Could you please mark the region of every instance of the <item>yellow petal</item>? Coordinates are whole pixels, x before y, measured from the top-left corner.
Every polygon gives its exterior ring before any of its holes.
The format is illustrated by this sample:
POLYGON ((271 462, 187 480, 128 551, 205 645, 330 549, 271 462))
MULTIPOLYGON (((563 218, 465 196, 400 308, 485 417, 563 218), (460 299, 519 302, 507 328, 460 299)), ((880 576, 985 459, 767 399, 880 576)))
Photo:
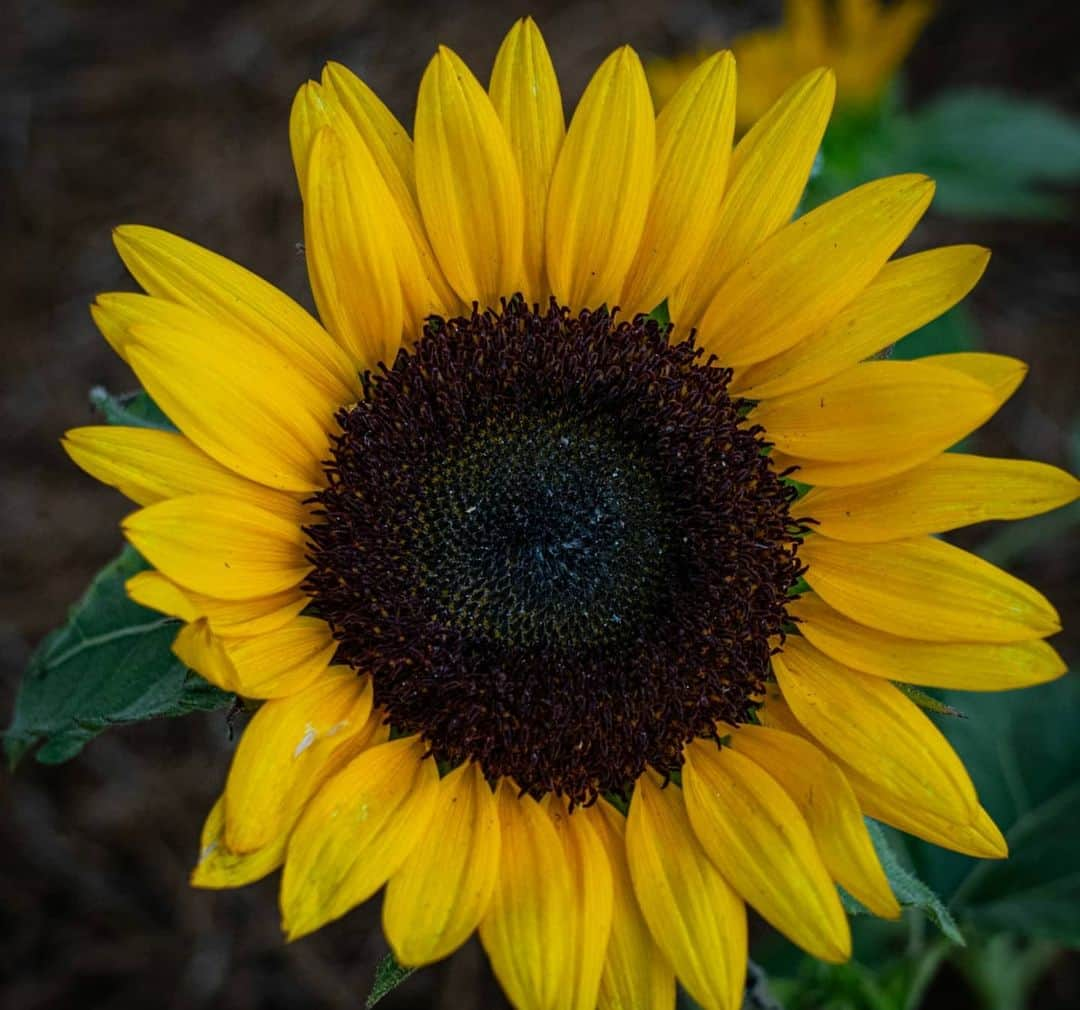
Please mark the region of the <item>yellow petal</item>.
POLYGON ((804 641, 789 636, 782 653, 773 657, 773 669, 783 695, 795 716, 824 747, 896 797, 911 804, 957 820, 965 820, 978 806, 974 788, 962 763, 944 737, 924 713, 897 688, 882 679, 863 675, 831 660, 804 641))
POLYGON ((211 632, 205 619, 198 619, 183 626, 172 645, 172 651, 184 664, 198 673, 206 680, 225 691, 240 692, 240 678, 225 648, 224 641, 211 632))
POLYGON ((1037 590, 993 565, 957 547, 929 537, 871 545, 843 543, 822 537, 809 537, 800 548, 799 559, 810 566, 806 580, 826 602, 855 621, 895 635, 929 641, 1014 642, 1046 637, 1060 631, 1060 621, 1054 608, 1037 590))
POLYGON ((316 617, 300 616, 280 628, 247 638, 224 638, 223 644, 238 678, 238 690, 243 696, 268 698, 285 697, 305 687, 324 674, 336 650, 336 643, 326 622, 316 617))
POLYGON ((330 456, 328 432, 336 425, 333 419, 342 402, 329 399, 307 381, 289 360, 271 348, 236 331, 229 331, 210 319, 195 333, 148 325, 134 327, 127 352, 129 363, 152 398, 196 445, 226 467, 263 484, 288 491, 310 491, 324 484, 321 462, 330 456))
POLYGON ((362 678, 346 667, 332 668, 314 684, 290 697, 271 700, 262 705, 245 728, 231 764, 224 795, 226 810, 226 845, 234 854, 256 851, 292 829, 309 797, 344 763, 340 750, 354 757, 365 734, 369 735, 373 693, 369 678, 362 678))
POLYGON ((128 596, 138 604, 189 622, 205 617, 212 633, 222 637, 254 636, 275 630, 292 621, 311 601, 300 589, 287 590, 272 596, 233 601, 207 596, 183 589, 157 571, 142 571, 131 577, 124 585, 128 596))
POLYGON ((181 589, 178 585, 156 571, 150 570, 137 573, 126 581, 125 588, 128 596, 136 603, 188 623, 196 621, 204 615, 199 612, 188 591, 181 589))
POLYGON ((172 651, 184 664, 214 685, 226 691, 240 693, 240 678, 225 648, 224 640, 212 633, 206 620, 198 618, 182 627, 172 645, 172 651))
POLYGON ((281 628, 247 639, 225 639, 212 634, 205 619, 186 624, 179 633, 172 647, 173 651, 182 661, 216 686, 252 698, 284 698, 303 690, 324 674, 336 648, 325 622, 313 617, 299 617, 281 628))
POLYGON ((835 91, 835 78, 831 71, 817 69, 794 84, 736 146, 729 169, 729 182, 718 214, 710 223, 710 233, 695 267, 685 276, 670 300, 671 317, 681 329, 695 327, 722 281, 760 244, 790 220, 802 195, 832 108, 835 91))
POLYGON ((294 98, 290 113, 289 128, 291 154, 301 195, 307 193, 307 180, 311 149, 317 134, 324 128, 332 125, 333 117, 327 105, 326 96, 321 85, 313 81, 308 81, 300 86, 294 98))
POLYGON ((227 600, 236 600, 273 595, 299 585, 311 567, 305 558, 306 539, 300 527, 259 507, 237 499, 207 495, 194 495, 149 505, 125 519, 122 527, 131 542, 156 569, 189 590, 227 600))
POLYGON ((927 459, 947 448, 986 420, 999 404, 985 386, 952 370, 906 361, 870 361, 856 366, 812 388, 760 403, 751 414, 753 422, 765 426, 767 437, 782 452, 815 460, 838 461, 862 460, 891 454, 893 445, 904 446, 907 457, 919 452, 927 459))
POLYGON ((96 325, 111 347, 123 360, 128 361, 128 348, 131 342, 131 331, 134 326, 146 324, 159 324, 168 328, 197 332, 206 322, 205 315, 175 302, 135 292, 111 292, 98 295, 95 302, 90 307, 90 313, 96 325))
MULTIPOLYGON (((310 82, 300 88, 295 100, 290 125, 290 137, 302 195, 307 199, 309 188, 309 162, 316 137, 323 128, 331 127, 346 145, 346 175, 350 190, 362 191, 363 208, 371 211, 367 226, 379 230, 377 240, 392 257, 400 283, 404 330, 411 339, 419 334, 424 319, 432 313, 443 313, 455 302, 433 258, 416 203, 412 172, 412 142, 378 99, 361 82, 343 68, 331 64, 324 73, 327 83, 323 86, 310 82), (386 115, 407 144, 408 186, 404 181, 395 155, 391 157, 381 128, 375 128, 381 117, 365 115, 369 105, 386 115), (340 79, 341 91, 334 88, 330 78, 340 79)), ((330 299, 338 292, 332 276, 318 296, 330 299)), ((373 235, 359 239, 360 245, 377 241, 373 235)), ((371 297, 385 300, 388 296, 373 290, 371 297)), ((359 241, 345 234, 346 244, 355 244, 359 241)), ((333 269, 333 261, 322 265, 322 269, 333 269)), ((327 226, 334 232, 333 213, 327 226)), ((358 295, 345 291, 345 300, 358 295)), ((394 128, 386 128, 394 136, 394 128)))
POLYGON ((234 853, 227 848, 224 837, 225 823, 225 805, 223 796, 216 801, 207 818, 202 831, 198 859, 189 880, 194 887, 209 889, 222 889, 239 887, 260 879, 277 869, 283 863, 287 836, 279 836, 261 849, 248 853, 234 853))
POLYGON ((549 293, 545 264, 544 232, 549 188, 556 160, 565 135, 565 124, 561 94, 552 61, 540 31, 530 16, 518 20, 507 34, 497 54, 488 91, 515 155, 521 179, 524 205, 524 256, 525 294, 528 300, 544 306, 549 293))
POLYGON ((838 662, 861 672, 900 682, 935 687, 974 691, 1001 691, 1030 686, 1056 679, 1067 671, 1066 665, 1051 646, 1040 640, 1011 643, 928 642, 894 636, 851 621, 814 594, 805 594, 789 605, 789 613, 800 620, 799 628, 804 637, 818 649, 838 662))
POLYGON ((983 273, 989 260, 989 251, 977 246, 951 246, 931 250, 888 262, 868 285, 851 303, 822 327, 789 349, 738 372, 731 383, 731 390, 750 399, 764 399, 808 388, 877 353, 945 312, 968 294, 983 273))
MULTIPOLYGON (((972 810, 956 810, 951 817, 915 805, 886 786, 875 783, 834 755, 834 760, 852 787, 863 810, 874 818, 946 848, 981 858, 1003 858, 1007 853, 1007 844, 981 805, 972 810)), ((765 726, 803 737, 810 737, 808 731, 795 717, 779 693, 770 692, 758 715, 765 726)))
POLYGON ((596 1010, 601 977, 612 926, 613 910, 613 873, 604 844, 582 808, 568 814, 565 803, 548 796, 546 806, 562 842, 570 871, 573 900, 573 914, 566 926, 570 933, 573 968, 572 998, 566 1005, 572 1010, 596 1010))
POLYGON ((320 130, 312 144, 304 196, 305 247, 312 291, 322 319, 361 371, 375 368, 381 362, 390 368, 400 345, 403 322, 402 294, 390 234, 401 225, 383 181, 366 149, 359 143, 348 143, 330 128, 320 130))
POLYGON ((291 941, 339 918, 372 895, 396 872, 417 844, 433 842, 425 837, 438 797, 438 771, 434 759, 424 758, 426 747, 417 735, 398 739, 365 751, 327 782, 307 805, 289 841, 280 895, 283 928, 291 941))
MULTIPOLYGON (((259 849, 244 853, 234 852, 228 848, 225 839, 226 820, 225 799, 223 794, 215 804, 206 820, 201 839, 198 861, 191 875, 191 884, 196 887, 215 889, 238 887, 264 877, 282 864, 292 823, 259 849)), ((345 745, 337 746, 332 755, 311 778, 310 786, 304 782, 305 793, 299 798, 293 821, 299 813, 310 794, 345 761, 358 754, 368 747, 385 743, 389 729, 383 722, 383 712, 371 716, 360 733, 353 736, 345 745)))
POLYGON ((573 880, 564 850, 552 821, 529 795, 518 796, 515 784, 501 779, 496 795, 500 828, 500 847, 497 883, 486 915, 478 930, 496 977, 516 1010, 553 1010, 571 1005, 574 974, 574 957, 567 923, 572 920, 574 904, 573 880))
POLYGON ((317 322, 300 306, 282 292, 232 261, 168 232, 143 226, 123 226, 114 231, 115 244, 127 268, 148 293, 189 307, 243 333, 279 353, 328 399, 339 404, 353 400, 360 393, 359 383, 351 363, 317 322))
POLYGON ((661 789, 658 779, 649 771, 637 780, 628 816, 626 840, 628 863, 639 906, 657 944, 664 952, 685 989, 706 1010, 736 1010, 741 1006, 747 954, 746 907, 704 852, 688 818, 681 791, 671 784, 661 789))
POLYGON ((577 106, 556 165, 549 193, 546 229, 547 273, 554 296, 573 310, 615 305, 641 238, 653 188, 655 152, 655 118, 643 69, 636 53, 626 45, 612 53, 596 71, 577 106))
POLYGON ((186 595, 192 602, 198 615, 207 619, 211 631, 224 638, 250 638, 276 631, 293 621, 312 601, 299 588, 276 594, 272 596, 236 601, 222 600, 187 591, 186 595))
POLYGON ((323 74, 324 97, 339 104, 372 154, 389 186, 394 177, 400 181, 406 192, 415 196, 415 169, 413 143, 407 131, 371 88, 342 64, 331 61, 326 65, 323 74))
POLYGON ((855 793, 840 769, 817 748, 801 737, 761 726, 744 725, 731 736, 731 747, 750 758, 776 780, 797 804, 811 831, 818 851, 830 875, 874 914, 889 918, 899 918, 900 908, 890 888, 866 827, 855 793))
POLYGON ((477 301, 483 306, 496 306, 500 298, 522 290, 524 278, 522 265, 524 216, 522 189, 514 153, 489 97, 461 59, 446 47, 441 47, 424 74, 419 91, 415 128, 417 186, 420 205, 432 244, 447 280, 466 304, 477 301))
POLYGON ((323 97, 333 111, 336 107, 351 123, 374 160, 411 239, 410 248, 398 248, 398 267, 403 285, 406 307, 414 315, 406 318, 406 330, 412 334, 418 333, 417 320, 432 313, 447 315, 457 311, 459 303, 443 275, 430 244, 417 201, 413 143, 405 129, 369 87, 344 66, 330 61, 323 71, 323 97), (416 280, 414 262, 418 264, 424 279, 422 284, 416 280))
POLYGON ((439 960, 456 950, 475 930, 488 909, 496 881, 499 862, 499 824, 494 796, 479 765, 468 761, 440 780, 437 800, 425 843, 416 847, 387 885, 382 912, 383 930, 399 964, 417 966, 439 960))
POLYGON ((613 885, 613 909, 611 929, 599 990, 597 1010, 648 1010, 673 1007, 675 998, 675 981, 674 974, 664 955, 656 945, 642 914, 634 893, 626 854, 625 817, 603 799, 581 812, 591 823, 607 854, 613 885))
POLYGON ((867 183, 806 214, 762 243, 719 287, 700 320, 701 344, 707 352, 716 354, 723 365, 740 366, 760 361, 787 349, 826 324, 864 289, 911 231, 929 205, 933 192, 933 182, 921 175, 902 175, 867 183))
POLYGON ((75 463, 100 481, 115 487, 139 505, 148 505, 170 498, 193 494, 226 495, 253 503, 299 525, 307 519, 306 511, 297 498, 257 484, 222 466, 180 434, 156 429, 118 426, 90 426, 66 431, 61 444, 75 463))
POLYGON ((991 389, 999 405, 1008 400, 1025 378, 1028 370, 1027 366, 1023 361, 1009 356, 979 352, 963 352, 930 356, 920 359, 922 363, 956 371, 980 382, 991 389))
POLYGON ((750 758, 729 748, 698 740, 684 749, 683 787, 688 815, 703 849, 735 890, 775 927, 813 956, 835 963, 846 961, 851 952, 851 938, 847 920, 835 887, 816 848, 811 832, 794 802, 777 781, 750 758))
POLYGON ((933 456, 928 456, 926 450, 911 454, 905 454, 900 450, 890 448, 889 452, 873 458, 847 461, 822 461, 793 456, 775 450, 769 455, 774 469, 778 472, 794 468, 792 475, 799 481, 817 486, 834 487, 848 487, 852 485, 878 481, 914 468, 933 456))
POLYGON ((855 542, 878 542, 907 538, 927 533, 937 533, 992 519, 1019 519, 1066 505, 1080 497, 1080 482, 1063 470, 1040 462, 994 459, 956 453, 945 453, 898 477, 851 488, 815 488, 793 505, 792 513, 798 516, 811 516, 816 520, 815 530, 831 538, 855 542))
POLYGON ((735 104, 735 63, 729 51, 713 55, 693 71, 661 112, 656 122, 656 182, 640 244, 623 286, 620 302, 627 316, 652 310, 674 291, 678 283, 697 264, 721 206, 731 151, 735 104))
POLYGON ((914 806, 853 769, 843 767, 865 813, 882 822, 947 849, 982 859, 998 859, 1008 857, 1008 844, 988 813, 980 806, 965 818, 957 812, 953 817, 944 816, 937 812, 914 806))

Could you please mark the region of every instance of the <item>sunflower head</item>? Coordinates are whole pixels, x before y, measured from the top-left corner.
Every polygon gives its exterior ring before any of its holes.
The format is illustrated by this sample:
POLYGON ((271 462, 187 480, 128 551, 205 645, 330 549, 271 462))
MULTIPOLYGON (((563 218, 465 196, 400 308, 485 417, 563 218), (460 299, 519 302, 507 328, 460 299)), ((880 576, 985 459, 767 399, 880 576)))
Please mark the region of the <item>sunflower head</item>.
POLYGON ((448 321, 432 317, 415 345, 369 383, 365 399, 342 412, 325 490, 316 493, 319 521, 307 528, 314 568, 303 585, 339 640, 339 659, 372 675, 376 697, 401 731, 421 733, 441 762, 477 761, 492 777, 510 777, 538 799, 551 792, 581 804, 606 793, 626 796, 647 764, 668 776, 680 767, 685 742, 714 734, 717 721, 746 722, 763 684, 772 639, 782 633, 787 595, 801 573, 795 550, 805 528, 787 514, 797 492, 772 469, 759 428, 744 421, 744 403, 726 394, 731 371, 705 365, 701 349, 645 316, 621 324, 605 309, 572 314, 554 301, 544 312, 517 297, 495 309, 448 321))
POLYGON ((930 202, 932 183, 911 174, 870 183, 792 221, 833 104, 834 75, 816 68, 794 83, 734 147, 735 63, 727 52, 703 60, 656 116, 638 56, 624 46, 601 63, 567 126, 553 65, 536 25, 524 19, 508 33, 486 89, 454 53, 440 48, 422 77, 412 137, 365 84, 334 63, 296 95, 289 132, 303 200, 306 259, 319 319, 243 268, 178 237, 140 226, 117 230, 118 251, 147 294, 101 295, 93 318, 177 429, 91 428, 69 432, 64 445, 79 464, 138 503, 123 531, 152 567, 127 584, 133 599, 180 620, 174 652, 214 684, 259 702, 205 828, 195 884, 234 887, 280 869, 283 928, 294 939, 340 917, 384 887, 383 928, 400 963, 420 966, 448 955, 477 929, 499 981, 517 1008, 673 1006, 676 976, 703 1008, 739 1007, 746 960, 746 902, 815 956, 844 960, 851 940, 836 883, 879 915, 899 914, 862 813, 971 855, 1002 856, 1006 847, 949 744, 894 681, 982 689, 1023 686, 1063 672, 1045 638, 1059 627, 1053 607, 1031 587, 931 535, 980 519, 1026 516, 1076 497, 1076 481, 1049 466, 947 453, 1015 390, 1024 367, 1000 355, 960 354, 913 362, 873 360, 881 350, 959 301, 986 267, 986 250, 963 245, 892 259, 930 202))

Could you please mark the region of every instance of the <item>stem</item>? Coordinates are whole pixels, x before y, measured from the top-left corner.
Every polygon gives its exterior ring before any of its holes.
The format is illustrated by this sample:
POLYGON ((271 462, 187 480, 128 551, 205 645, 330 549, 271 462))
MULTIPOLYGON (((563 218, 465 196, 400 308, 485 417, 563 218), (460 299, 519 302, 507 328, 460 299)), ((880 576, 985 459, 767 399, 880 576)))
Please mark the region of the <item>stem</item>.
POLYGON ((929 986, 935 977, 944 959, 952 948, 952 943, 942 936, 928 947, 924 948, 915 961, 915 968, 909 984, 904 1004, 904 1010, 918 1010, 929 986))

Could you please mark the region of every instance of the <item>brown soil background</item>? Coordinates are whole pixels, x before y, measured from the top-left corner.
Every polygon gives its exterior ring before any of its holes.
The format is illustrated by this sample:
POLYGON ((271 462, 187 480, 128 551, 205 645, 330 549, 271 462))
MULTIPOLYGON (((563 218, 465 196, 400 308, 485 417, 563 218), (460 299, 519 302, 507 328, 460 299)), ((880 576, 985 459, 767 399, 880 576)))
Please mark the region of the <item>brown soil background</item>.
MULTIPOLYGON (((408 123, 422 67, 438 41, 454 46, 485 79, 500 37, 516 15, 536 14, 552 48, 568 102, 575 101, 593 67, 617 43, 659 54, 774 18, 774 3, 535 2, 531 6, 475 0, 455 5, 318 0, 218 3, 171 0, 151 4, 14 0, 0 12, 0 216, 4 235, 0 275, 3 310, 3 528, 0 534, 0 716, 5 724, 20 672, 33 645, 64 616, 94 571, 117 551, 124 501, 71 467, 56 443, 63 429, 90 421, 86 391, 97 382, 122 392, 134 382, 92 327, 86 308, 96 292, 132 287, 110 245, 110 227, 129 220, 167 227, 244 263, 307 303, 300 212, 288 151, 287 116, 295 87, 333 57, 361 72, 408 123)), ((223 780, 230 746, 221 714, 137 727, 103 736, 67 767, 47 768, 30 763, 0 780, 0 1004, 14 1009, 220 1006, 228 1010, 360 1006, 383 946, 377 930, 377 905, 288 948, 280 941, 273 881, 224 895, 192 891, 186 884, 201 822, 223 780)), ((1032 364, 1026 385, 977 439, 977 451, 1068 464, 1070 432, 1077 432, 1080 225, 1074 216, 1058 223, 960 223, 932 218, 921 227, 920 244, 975 240, 995 249, 989 273, 972 300, 988 349, 1021 356, 1032 364)), ((949 86, 981 84, 1010 88, 1080 113, 1074 46, 1078 19, 1072 4, 946 3, 909 64, 914 102, 949 86)), ((412 980, 383 1004, 389 1009, 463 1010, 504 1006, 476 945, 412 980)), ((1080 606, 1077 539, 1059 531, 1028 546, 1012 567, 1044 590, 1075 629, 1080 606)), ((1080 968, 1065 954, 1041 986, 1037 1005, 1044 1010, 1080 1006, 1080 968)), ((964 1007, 967 1001, 946 974, 931 995, 931 1007, 964 1007)), ((978 546, 996 530, 969 531, 963 543, 978 546)), ((1078 640, 1061 638, 1060 646, 1075 663, 1078 640)))

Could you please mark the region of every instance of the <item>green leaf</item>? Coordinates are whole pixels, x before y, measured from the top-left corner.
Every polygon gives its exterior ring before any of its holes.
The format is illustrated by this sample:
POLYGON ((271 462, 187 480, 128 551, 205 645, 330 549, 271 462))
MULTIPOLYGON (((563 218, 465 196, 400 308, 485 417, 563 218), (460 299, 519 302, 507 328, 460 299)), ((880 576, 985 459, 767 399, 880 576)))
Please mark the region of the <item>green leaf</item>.
POLYGON ((4 750, 12 767, 35 746, 37 761, 48 764, 61 763, 75 757, 86 743, 109 726, 226 707, 233 699, 187 669, 170 651, 178 622, 131 602, 123 587, 127 579, 147 566, 135 551, 128 547, 98 574, 64 626, 48 635, 32 657, 17 696, 12 722, 4 734, 4 750))
POLYGON ((108 424, 176 430, 169 420, 147 393, 140 391, 121 395, 110 394, 103 386, 95 386, 90 390, 89 397, 94 408, 99 411, 108 424))
POLYGON ((1048 105, 998 92, 978 89, 952 90, 920 109, 911 119, 925 151, 941 164, 976 168, 998 178, 1019 181, 1044 181, 1067 182, 1080 176, 1080 124, 1048 105))
POLYGON ((366 1010, 370 1010, 387 995, 415 972, 416 968, 409 968, 398 964, 392 953, 387 953, 376 966, 373 984, 365 1003, 366 1010))
POLYGON ((1067 944, 1080 944, 1080 679, 1074 673, 1052 683, 1018 691, 989 694, 941 693, 946 704, 960 700, 968 719, 950 721, 942 727, 970 771, 982 801, 1010 844, 1008 860, 974 860, 912 839, 906 844, 917 873, 947 899, 957 918, 987 931, 1007 931, 1021 936, 1045 938, 1067 944))
POLYGON ((1080 178, 1080 124, 1049 106, 990 91, 974 89, 949 92, 911 114, 898 111, 895 102, 855 112, 838 112, 824 137, 821 154, 821 169, 810 181, 803 203, 804 211, 874 178, 904 172, 924 172, 936 181, 934 211, 964 217, 1055 218, 1067 214, 1068 202, 1045 186, 1067 184, 1080 178))
POLYGON ((1049 967, 1062 951, 1059 945, 1047 940, 1021 940, 1006 934, 994 934, 965 951, 957 953, 951 960, 978 996, 978 1004, 986 1010, 1026 1010, 1036 1005, 1032 999, 1033 993, 1049 967))
POLYGON ((670 315, 668 302, 666 298, 650 312, 646 316, 654 320, 663 328, 671 324, 670 315))
POLYGON ((996 176, 991 173, 979 173, 971 166, 954 166, 936 165, 931 161, 921 160, 916 163, 918 169, 930 175, 936 183, 934 206, 936 212, 964 218, 1004 218, 1042 220, 1053 220, 1063 217, 1067 210, 1066 202, 1055 194, 1033 189, 1030 184, 996 176))
POLYGON ((893 681, 893 685, 906 695, 921 708, 939 715, 964 718, 965 714, 959 709, 945 703, 938 698, 915 686, 893 681))
MULTIPOLYGON (((890 844, 881 826, 867 817, 866 823, 880 862, 895 896, 902 907, 922 911, 950 941, 960 946, 965 946, 965 940, 950 912, 934 890, 904 866, 890 844)), ((852 914, 869 914, 868 910, 860 903, 841 889, 841 897, 847 911, 852 914)))
POLYGON ((807 956, 800 964, 794 978, 779 978, 774 981, 774 988, 788 1010, 904 1010, 904 963, 890 964, 883 970, 879 963, 870 968, 854 960, 841 964, 829 964, 807 956))
POLYGON ((1046 183, 1065 184, 1080 177, 1080 125, 1049 106, 985 90, 952 91, 897 123, 891 138, 893 170, 927 172, 937 183, 934 207, 939 211, 962 216, 1046 218, 1060 215, 1068 206, 1059 196, 1036 187, 1046 183))

